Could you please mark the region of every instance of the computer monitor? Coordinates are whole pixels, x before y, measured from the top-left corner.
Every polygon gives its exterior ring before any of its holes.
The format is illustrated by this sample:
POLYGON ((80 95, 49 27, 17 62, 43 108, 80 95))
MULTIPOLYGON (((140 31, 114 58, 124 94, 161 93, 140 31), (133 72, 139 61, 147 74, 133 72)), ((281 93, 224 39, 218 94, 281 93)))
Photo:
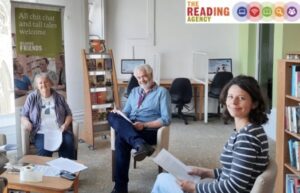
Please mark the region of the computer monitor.
POLYGON ((213 59, 209 59, 208 69, 209 79, 212 79, 217 72, 221 71, 225 71, 232 72, 232 59, 230 58, 211 58, 213 59))
POLYGON ((145 59, 121 59, 121 74, 133 74, 134 68, 139 65, 144 64, 146 63, 145 59))

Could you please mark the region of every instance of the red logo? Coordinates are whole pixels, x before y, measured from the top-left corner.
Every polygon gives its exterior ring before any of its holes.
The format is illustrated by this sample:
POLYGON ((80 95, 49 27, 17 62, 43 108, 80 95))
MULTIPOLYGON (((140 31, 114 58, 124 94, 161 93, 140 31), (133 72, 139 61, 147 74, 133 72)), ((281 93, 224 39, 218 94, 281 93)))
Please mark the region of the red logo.
POLYGON ((259 16, 260 12, 260 9, 258 7, 252 6, 254 7, 251 7, 249 12, 250 16, 255 17, 259 16))

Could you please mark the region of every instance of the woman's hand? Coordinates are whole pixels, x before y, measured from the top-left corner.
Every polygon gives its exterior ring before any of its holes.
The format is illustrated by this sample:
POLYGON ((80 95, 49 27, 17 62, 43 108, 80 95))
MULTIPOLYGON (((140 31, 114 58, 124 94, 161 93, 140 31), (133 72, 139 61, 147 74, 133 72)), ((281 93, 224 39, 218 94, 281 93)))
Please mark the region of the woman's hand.
POLYGON ((193 166, 189 166, 190 170, 188 173, 190 175, 194 175, 199 176, 202 178, 200 179, 209 178, 214 178, 214 174, 212 169, 205 168, 193 166))
POLYGON ((144 123, 142 122, 138 122, 138 121, 134 123, 133 124, 134 128, 139 131, 142 131, 144 128, 144 123))
POLYGON ((196 184, 193 182, 186 180, 179 180, 178 178, 177 182, 183 191, 183 192, 192 193, 196 193, 196 189, 195 188, 196 184))
POLYGON ((24 118, 21 120, 21 123, 23 127, 23 129, 24 129, 30 132, 32 129, 32 123, 28 120, 24 118))
POLYGON ((65 124, 62 124, 60 127, 61 132, 64 132, 67 128, 65 124))

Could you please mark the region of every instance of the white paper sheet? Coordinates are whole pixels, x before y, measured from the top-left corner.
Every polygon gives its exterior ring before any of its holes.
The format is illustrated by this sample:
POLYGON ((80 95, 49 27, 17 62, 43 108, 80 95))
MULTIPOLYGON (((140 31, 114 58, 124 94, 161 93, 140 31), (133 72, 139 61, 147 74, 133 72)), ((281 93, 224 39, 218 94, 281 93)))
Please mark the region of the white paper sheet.
POLYGON ((15 150, 17 149, 17 145, 15 144, 7 144, 0 146, 0 152, 10 151, 15 150))
POLYGON ((199 176, 193 176, 188 174, 189 170, 189 167, 179 160, 166 150, 164 149, 163 148, 155 158, 153 158, 153 160, 154 162, 173 175, 177 178, 179 179, 188 180, 192 181, 199 184, 200 178, 199 176))
POLYGON ((60 146, 62 142, 62 134, 61 130, 57 129, 47 129, 49 130, 45 130, 44 135, 44 149, 50 151, 57 151, 60 146))
POLYGON ((64 170, 69 172, 74 173, 81 171, 88 168, 86 166, 75 161, 65 158, 58 158, 51 161, 47 162, 47 164, 60 170, 64 170))
POLYGON ((50 166, 44 165, 34 165, 33 171, 42 173, 44 177, 45 176, 60 176, 59 173, 60 175, 60 170, 56 168, 50 166))
POLYGON ((132 122, 122 111, 115 109, 115 112, 122 116, 122 117, 132 124, 134 124, 132 122))

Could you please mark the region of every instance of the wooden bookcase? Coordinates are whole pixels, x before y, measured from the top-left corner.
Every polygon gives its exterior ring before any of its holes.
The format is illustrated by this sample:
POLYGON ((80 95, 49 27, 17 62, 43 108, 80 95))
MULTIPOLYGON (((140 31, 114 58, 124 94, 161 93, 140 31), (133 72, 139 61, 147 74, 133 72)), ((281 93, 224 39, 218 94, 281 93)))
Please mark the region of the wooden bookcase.
POLYGON ((300 172, 290 165, 289 153, 288 144, 288 140, 292 138, 300 141, 300 134, 293 133, 287 130, 285 122, 285 118, 286 106, 297 106, 300 102, 300 98, 295 97, 291 95, 291 83, 292 65, 300 65, 300 60, 287 60, 283 59, 278 61, 278 67, 277 90, 277 119, 276 142, 276 153, 277 169, 276 188, 275 186, 276 193, 285 193, 285 179, 287 173, 292 173, 296 175, 300 176, 300 172))
POLYGON ((114 63, 112 51, 110 50, 106 53, 88 53, 83 50, 82 51, 83 67, 84 89, 84 101, 85 105, 84 118, 84 132, 82 135, 84 141, 88 144, 90 149, 94 149, 95 144, 94 140, 95 136, 104 135, 109 132, 109 128, 107 120, 107 114, 114 106, 119 107, 120 105, 118 93, 118 87, 115 68, 114 63))

